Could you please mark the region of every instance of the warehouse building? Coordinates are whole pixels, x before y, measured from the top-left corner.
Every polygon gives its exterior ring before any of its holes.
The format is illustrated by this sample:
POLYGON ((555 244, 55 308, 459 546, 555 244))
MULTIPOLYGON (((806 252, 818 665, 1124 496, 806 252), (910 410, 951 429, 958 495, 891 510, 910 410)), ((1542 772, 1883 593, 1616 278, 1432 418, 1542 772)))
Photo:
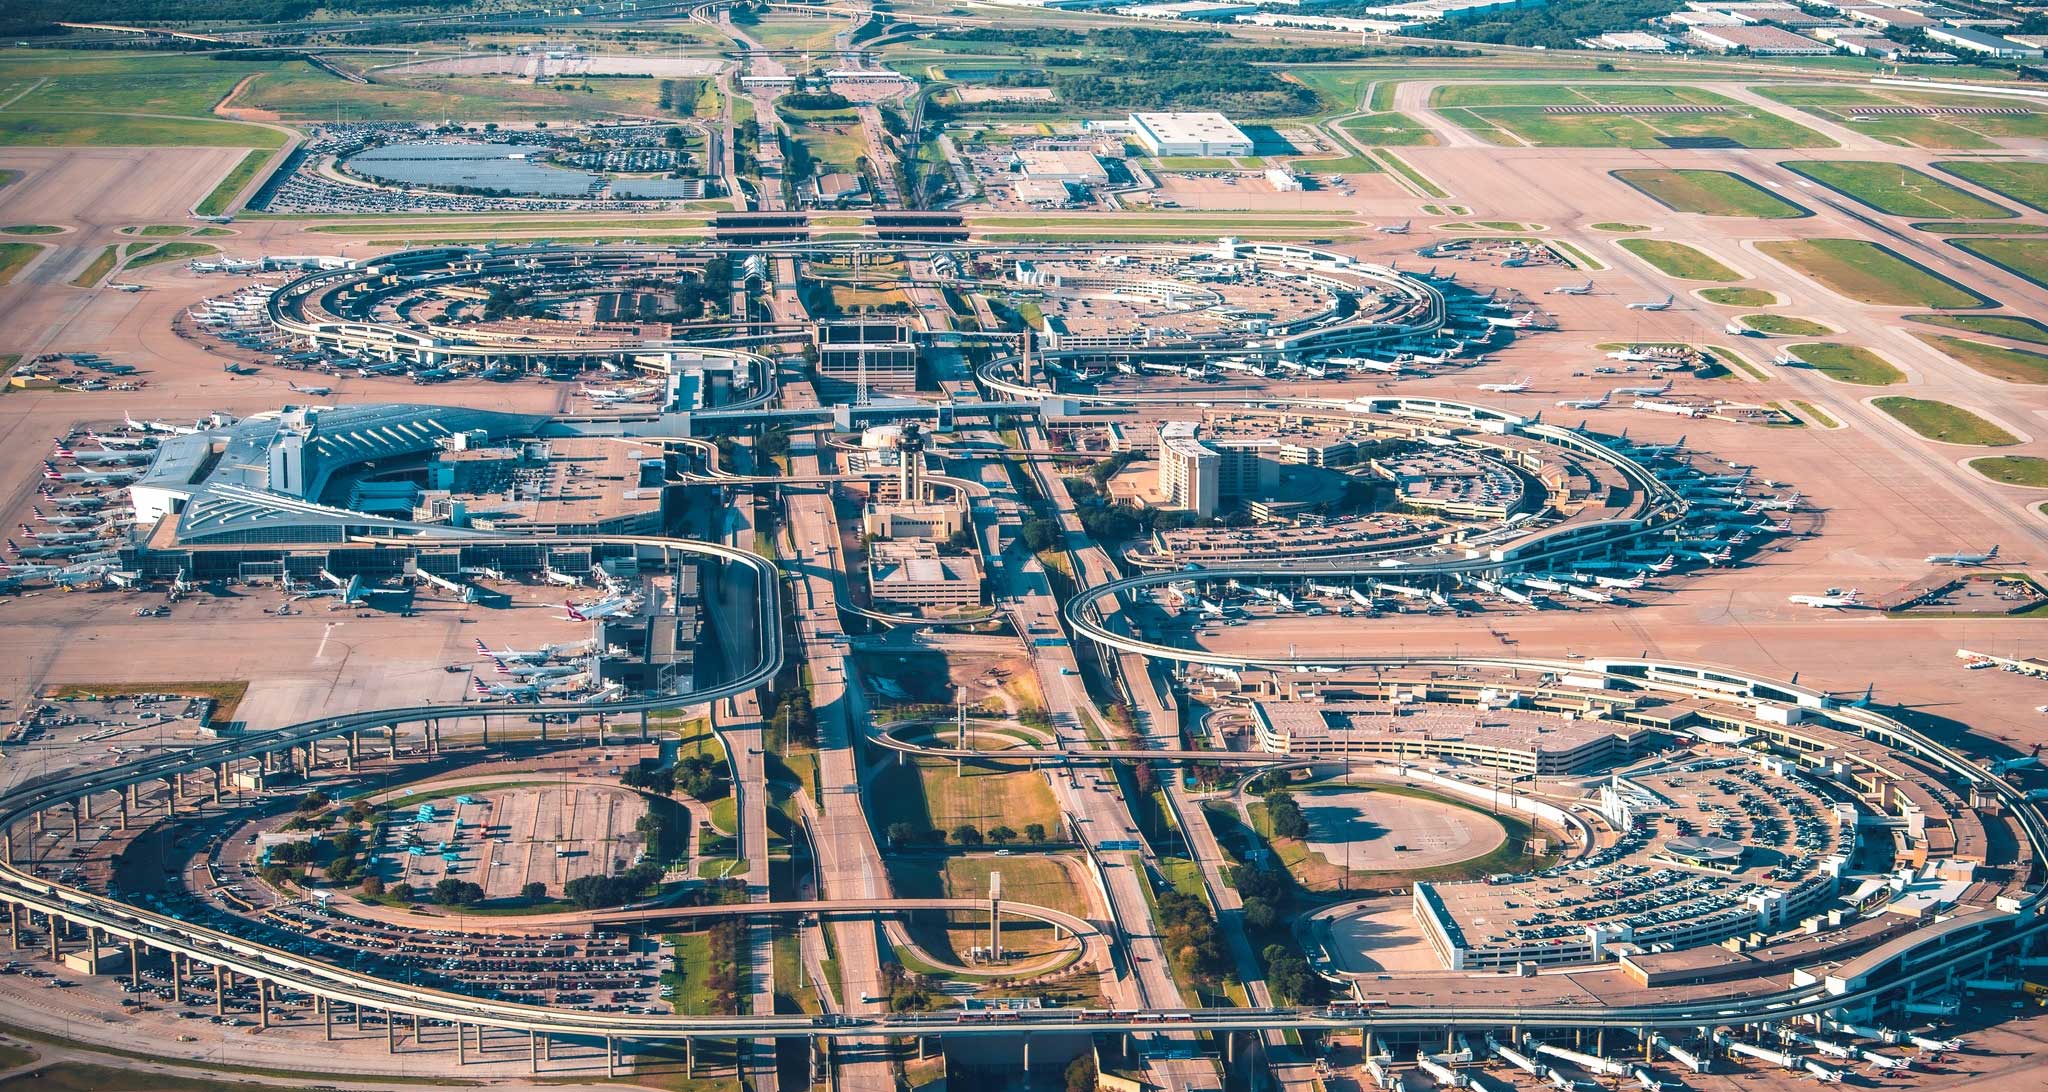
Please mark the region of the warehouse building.
POLYGON ((1253 142, 1247 134, 1222 114, 1213 112, 1187 113, 1133 113, 1129 119, 1134 134, 1142 146, 1153 156, 1206 156, 1223 157, 1252 155, 1253 142))

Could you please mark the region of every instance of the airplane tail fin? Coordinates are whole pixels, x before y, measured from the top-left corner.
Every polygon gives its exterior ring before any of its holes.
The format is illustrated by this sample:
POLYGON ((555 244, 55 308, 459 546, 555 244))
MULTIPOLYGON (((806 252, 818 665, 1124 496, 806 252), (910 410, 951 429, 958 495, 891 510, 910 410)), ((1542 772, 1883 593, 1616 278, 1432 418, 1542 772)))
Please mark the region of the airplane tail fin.
POLYGON ((1996 558, 1999 554, 1999 544, 1994 544, 1987 552, 1987 557, 1992 558, 1996 558))
POLYGON ((479 639, 474 641, 474 643, 479 653, 489 655, 489 650, 485 644, 479 639))
POLYGON ((572 602, 565 600, 564 604, 567 615, 570 620, 581 621, 588 620, 587 616, 582 613, 574 606, 572 602))

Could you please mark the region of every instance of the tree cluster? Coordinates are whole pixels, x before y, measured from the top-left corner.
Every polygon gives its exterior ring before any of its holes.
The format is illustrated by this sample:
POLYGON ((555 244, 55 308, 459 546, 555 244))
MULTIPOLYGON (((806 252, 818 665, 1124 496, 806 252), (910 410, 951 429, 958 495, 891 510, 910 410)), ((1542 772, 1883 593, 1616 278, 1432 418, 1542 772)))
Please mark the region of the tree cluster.
POLYGON ((1274 791, 1264 798, 1271 832, 1275 837, 1298 840, 1307 838, 1310 829, 1302 810, 1290 792, 1274 791))
POLYGON ((660 878, 663 871, 661 866, 648 862, 644 862, 618 874, 610 876, 586 875, 570 880, 564 887, 564 897, 581 909, 599 909, 619 906, 633 900, 641 891, 660 878))
POLYGON ((1215 919, 1207 903, 1200 898, 1168 890, 1157 897, 1157 919, 1162 928, 1164 946, 1175 967, 1188 979, 1212 983, 1224 972, 1226 959, 1215 919))

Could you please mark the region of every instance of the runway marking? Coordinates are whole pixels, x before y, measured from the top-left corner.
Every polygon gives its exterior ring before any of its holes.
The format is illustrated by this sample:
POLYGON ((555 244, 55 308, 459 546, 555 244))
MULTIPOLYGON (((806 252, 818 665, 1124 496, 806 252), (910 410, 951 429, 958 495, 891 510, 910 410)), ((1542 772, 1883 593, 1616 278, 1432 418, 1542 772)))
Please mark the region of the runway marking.
POLYGON ((322 640, 316 650, 314 658, 317 661, 324 657, 324 652, 329 642, 333 629, 343 624, 339 622, 330 622, 324 627, 322 640))

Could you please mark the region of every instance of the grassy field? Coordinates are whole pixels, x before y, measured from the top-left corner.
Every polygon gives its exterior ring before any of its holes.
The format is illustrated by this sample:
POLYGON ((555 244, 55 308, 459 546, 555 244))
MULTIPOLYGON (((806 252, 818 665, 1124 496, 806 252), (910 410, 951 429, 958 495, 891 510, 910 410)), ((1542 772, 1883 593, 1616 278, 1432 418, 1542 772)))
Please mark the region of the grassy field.
POLYGON ((1915 322, 1971 333, 2048 346, 2048 326, 2031 318, 1999 315, 1927 314, 1913 314, 1905 317, 1915 322))
POLYGON ((1878 244, 1853 239, 1773 240, 1759 244, 1760 251, 1785 263, 1841 295, 1868 304, 1902 307, 1965 308, 1987 306, 1992 302, 1878 244))
POLYGON ((1837 381, 1868 386, 1892 385, 1904 381, 1904 373, 1875 353, 1863 347, 1836 343, 1807 343, 1791 346, 1788 351, 1811 368, 1837 381))
POLYGON ((789 49, 828 50, 832 47, 835 35, 850 28, 851 20, 799 16, 783 17, 770 16, 735 28, 768 49, 789 49))
POLYGON ((63 228, 51 225, 22 224, 0 227, 0 234, 27 236, 34 236, 56 234, 63 232, 63 228))
POLYGON ((565 79, 538 84, 492 76, 389 76, 368 84, 355 84, 299 61, 272 63, 236 100, 238 105, 275 112, 284 120, 366 122, 451 118, 458 122, 563 121, 591 119, 621 114, 656 115, 660 79, 565 79))
POLYGON ((1649 226, 1629 223, 1608 221, 1595 223, 1591 225, 1594 229, 1612 233, 1623 234, 1645 232, 1650 230, 1649 226))
POLYGON ((1656 239, 1626 238, 1619 241, 1620 246, 1669 276, 1691 280, 1731 282, 1743 279, 1741 275, 1703 252, 1685 244, 1656 239))
POLYGON ((119 245, 107 245, 87 268, 69 283, 76 287, 87 288, 94 287, 111 272, 119 256, 119 245))
MULTIPOLYGON (((1066 866, 1046 855, 1020 854, 1001 858, 990 855, 944 858, 897 858, 888 863, 891 882, 901 897, 987 899, 991 873, 1000 873, 1003 899, 1031 904, 1086 917, 1090 913, 1086 893, 1077 888, 1066 866)), ((984 913, 926 933, 927 939, 937 939, 941 932, 954 958, 963 960, 971 946, 986 943, 986 917, 984 913)), ((1005 946, 1029 952, 1049 951, 1058 946, 1051 927, 1011 917, 1004 926, 1005 946)), ((927 915, 935 923, 940 915, 927 915)))
POLYGON ((1435 135, 1424 126, 1404 114, 1392 112, 1366 114, 1344 120, 1340 125, 1346 132, 1364 143, 1375 145, 1411 146, 1432 145, 1436 143, 1435 135))
POLYGON ((1969 467, 1986 477, 2002 484, 2039 488, 2048 488, 2048 459, 2031 456, 1999 456, 1970 460, 1969 467))
POLYGON ((670 1003, 677 1014, 711 1014, 717 1011, 718 994, 707 985, 713 968, 710 952, 709 935, 701 933, 683 933, 666 936, 673 958, 672 969, 661 975, 663 985, 672 985, 676 988, 670 1003))
POLYGON ((169 224, 151 224, 125 227, 120 230, 122 234, 150 237, 167 237, 184 235, 191 229, 183 225, 169 224))
POLYGON ((1509 146, 1613 147, 1651 149, 1682 146, 1698 141, 1750 148, 1832 147, 1832 140, 1772 113, 1753 112, 1731 100, 1704 90, 1674 85, 1469 84, 1440 87, 1432 102, 1446 116, 1494 143, 1509 146), (1545 107, 1571 105, 1631 106, 1680 105, 1718 106, 1723 112, 1700 114, 1609 113, 1593 114, 1551 114, 1545 107))
POLYGON ((1950 357, 1980 373, 2009 382, 2029 384, 2048 384, 2048 354, 1943 335, 1915 334, 1921 339, 1950 357))
POLYGON ((2040 239, 1986 239, 1950 239, 1949 244, 2000 267, 2040 286, 2048 289, 2048 242, 2040 239))
POLYGON ((1977 96, 1924 93, 1902 88, 1875 88, 1812 84, 1756 88, 1768 99, 1796 107, 1893 145, 1941 149, 1993 149, 1999 138, 2038 139, 2048 136, 2048 115, 2034 114, 2017 117, 1977 116, 1891 116, 1858 114, 1858 107, 1897 105, 2008 106, 2012 100, 1977 96))
POLYGON ((59 1062, 0 1081, 0 1092, 261 1092, 276 1086, 260 1083, 191 1078, 77 1062, 59 1062))
POLYGON ((1796 410, 1798 415, 1803 416, 1825 428, 1832 429, 1840 427, 1838 422, 1819 407, 1804 401, 1795 400, 1790 403, 1796 410))
POLYGON ((14 277, 45 248, 36 243, 6 242, 0 244, 0 285, 10 284, 14 277))
POLYGON ((2019 223, 2007 221, 1925 221, 1912 224, 1915 229, 1946 236, 1953 235, 1994 235, 1999 236, 2048 234, 2048 225, 2019 223))
POLYGON ((1764 307, 1776 305, 1780 300, 1775 293, 1766 290, 1744 287, 1717 287, 1699 290, 1698 295, 1707 302, 1729 306, 1746 307, 1764 307))
POLYGON ((195 211, 202 216, 217 216, 225 213, 235 199, 270 157, 270 152, 256 150, 248 153, 212 191, 195 206, 195 211))
POLYGON ((2048 211, 2048 164, 2035 160, 1959 160, 1935 162, 1935 167, 1975 183, 2038 211, 2048 211))
POLYGON ((957 825, 968 824, 984 831, 1003 824, 1021 832, 1028 823, 1040 823, 1051 829, 1058 827, 1058 810, 1042 774, 967 765, 962 776, 955 776, 953 763, 937 759, 887 767, 870 794, 878 834, 897 821, 950 833, 957 825))
POLYGON ((71 113, 32 113, 10 110, 0 113, 0 145, 31 146, 156 146, 160 145, 277 148, 283 143, 283 135, 274 130, 227 121, 177 118, 133 117, 116 114, 71 113))
POLYGON ((1890 396, 1873 400, 1873 404, 1923 437, 1945 443, 1973 446, 2000 447, 2018 444, 2019 439, 1993 423, 1965 409, 1944 402, 1899 396, 1890 396))
POLYGON ((1899 164, 1871 161, 1807 161, 1789 161, 1782 165, 1803 176, 1853 198, 1888 215, 1910 217, 1948 217, 1960 219, 2005 219, 2017 215, 2011 210, 1982 199, 1923 172, 1899 164))
POLYGON ((1814 337, 1826 336, 1833 332, 1832 328, 1820 323, 1799 317, 1764 314, 1744 315, 1740 321, 1758 332, 1781 336, 1814 337))
POLYGON ((1810 211, 1778 196, 1740 176, 1725 171, 1678 169, 1630 169, 1611 172, 1615 178, 1674 211, 1712 216, 1784 219, 1811 216, 1810 211))
POLYGON ((171 261, 195 259, 219 253, 219 248, 206 243, 184 242, 168 242, 143 252, 130 259, 126 268, 134 269, 171 261))
POLYGON ((1438 198, 1444 198, 1450 196, 1426 176, 1391 151, 1383 148, 1377 152, 1378 158, 1396 173, 1406 179, 1426 196, 1438 198))

